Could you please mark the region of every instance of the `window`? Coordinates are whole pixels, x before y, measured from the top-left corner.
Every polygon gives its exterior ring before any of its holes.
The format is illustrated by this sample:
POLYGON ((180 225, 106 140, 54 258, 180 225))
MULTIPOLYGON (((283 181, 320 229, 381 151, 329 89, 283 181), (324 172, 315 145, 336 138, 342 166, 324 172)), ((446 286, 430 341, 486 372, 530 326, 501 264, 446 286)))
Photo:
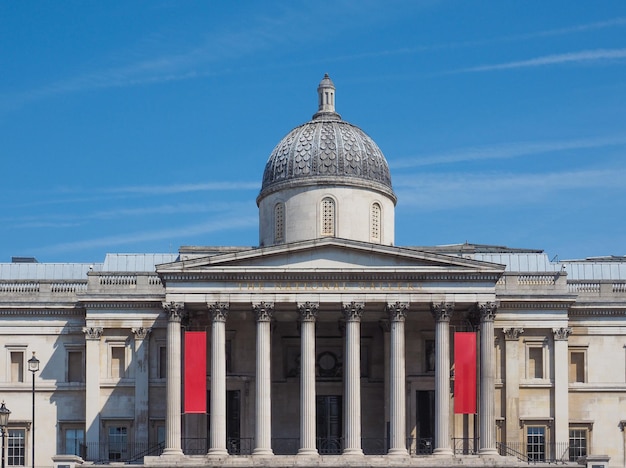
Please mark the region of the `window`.
POLYGON ((275 226, 275 235, 274 242, 279 243, 284 242, 285 238, 284 228, 285 224, 285 208, 283 203, 277 203, 274 210, 275 226))
POLYGON ((546 430, 545 426, 527 426, 526 437, 527 455, 530 461, 544 461, 545 459, 546 433, 545 435, 546 430))
POLYGON ((161 379, 165 379, 167 375, 167 350, 166 346, 160 346, 159 349, 158 378, 161 379))
POLYGON ((585 363, 586 361, 585 350, 577 349, 570 349, 569 355, 570 359, 569 364, 569 383, 581 383, 586 381, 585 374, 585 363))
POLYGON ((530 347, 528 350, 528 377, 532 379, 543 379, 543 349, 540 347, 530 347))
POLYGON ((574 462, 578 460, 579 457, 587 456, 587 452, 588 428, 570 428, 569 433, 569 460, 574 462))
POLYGON ((327 197, 322 200, 322 225, 321 234, 324 236, 335 236, 335 201, 331 198, 327 197))
POLYGON ((84 443, 85 438, 84 429, 80 428, 65 428, 64 447, 64 453, 72 455, 82 456, 84 455, 83 451, 84 443))
POLYGON ((25 442, 25 429, 13 429, 9 428, 8 430, 6 462, 10 466, 25 466, 25 455, 26 451, 25 442))
POLYGON ((67 382, 85 382, 84 375, 84 368, 83 351, 68 351, 67 358, 67 382))
POLYGON ((122 461, 126 458, 128 450, 128 428, 125 426, 110 426, 108 429, 108 459, 111 461, 122 461))
POLYGON ((381 238, 381 207, 379 203, 374 203, 371 208, 371 230, 370 237, 373 242, 380 242, 381 238))
POLYGON ((110 349, 110 354, 111 358, 110 363, 110 374, 111 378, 124 378, 125 376, 126 363, 125 362, 125 347, 119 346, 112 346, 110 349))
POLYGON ((14 383, 19 382, 24 382, 24 352, 20 351, 10 351, 10 381, 14 383))

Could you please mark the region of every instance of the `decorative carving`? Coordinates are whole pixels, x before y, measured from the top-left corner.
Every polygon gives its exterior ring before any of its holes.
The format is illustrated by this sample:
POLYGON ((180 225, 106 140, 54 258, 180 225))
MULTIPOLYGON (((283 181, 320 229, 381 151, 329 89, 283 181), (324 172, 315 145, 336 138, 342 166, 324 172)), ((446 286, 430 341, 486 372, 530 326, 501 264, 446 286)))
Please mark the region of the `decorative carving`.
POLYGON ((408 311, 409 307, 409 302, 396 302, 394 303, 389 303, 386 305, 386 309, 389 315, 389 319, 392 321, 404 321, 406 316, 406 312, 408 311))
POLYGON ((135 335, 135 339, 137 339, 142 340, 147 338, 151 332, 152 330, 151 328, 143 327, 139 327, 137 328, 132 328, 131 330, 134 335, 135 335))
POLYGON ((226 322, 229 310, 229 303, 215 303, 213 304, 208 304, 209 312, 211 313, 211 317, 214 322, 226 322))
POLYGON ((552 331, 554 335, 554 340, 568 340, 568 338, 572 333, 572 328, 566 327, 563 327, 559 328, 553 328, 552 331))
POLYGON ((478 311, 481 322, 490 321, 494 321, 496 316, 497 308, 497 304, 494 302, 486 302, 488 303, 478 304, 478 311))
POLYGON ((100 339, 103 332, 103 328, 101 327, 83 327, 82 331, 86 334, 86 339, 93 340, 98 340, 100 339))
POLYGON ((454 303, 446 303, 442 302, 438 304, 431 303, 431 312, 436 322, 443 321, 449 322, 451 317, 454 313, 455 305, 454 303))
POLYGON ((252 305, 252 307, 256 315, 257 321, 262 322, 271 322, 273 315, 274 307, 274 303, 270 302, 260 302, 252 305))
POLYGON ((344 317, 347 322, 352 322, 356 321, 357 322, 361 320, 362 313, 365 306, 364 303, 351 301, 353 302, 348 303, 344 303, 342 308, 344 317))
POLYGON ((305 322, 314 322, 317 317, 319 306, 319 302, 310 302, 306 302, 297 304, 298 309, 300 316, 300 321, 305 322))
POLYGON ((162 306, 164 310, 168 316, 168 320, 174 322, 180 322, 185 314, 184 303, 171 302, 167 303, 163 303, 162 306))
POLYGON ((503 332, 506 340, 518 340, 519 336, 524 332, 524 328, 503 328, 503 332))

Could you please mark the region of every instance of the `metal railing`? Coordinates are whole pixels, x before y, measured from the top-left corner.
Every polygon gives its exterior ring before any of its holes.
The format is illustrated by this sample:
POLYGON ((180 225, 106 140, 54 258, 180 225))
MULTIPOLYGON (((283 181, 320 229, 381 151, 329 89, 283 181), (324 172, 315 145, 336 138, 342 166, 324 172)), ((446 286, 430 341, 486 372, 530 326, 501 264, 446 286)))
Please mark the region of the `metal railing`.
POLYGON ((479 449, 478 438, 452 438, 452 443, 453 451, 455 455, 470 455, 477 454, 479 449))
POLYGON ((497 443, 497 449, 501 456, 513 456, 524 462, 531 463, 565 464, 571 462, 576 462, 581 453, 577 453, 576 447, 570 447, 569 443, 557 443, 553 442, 529 446, 523 442, 515 443, 497 443))
POLYGON ((161 454, 164 447, 163 443, 149 445, 145 443, 108 443, 104 444, 96 443, 89 443, 85 444, 80 444, 78 455, 84 460, 100 464, 113 462, 126 463, 142 463, 145 456, 157 456, 161 454))

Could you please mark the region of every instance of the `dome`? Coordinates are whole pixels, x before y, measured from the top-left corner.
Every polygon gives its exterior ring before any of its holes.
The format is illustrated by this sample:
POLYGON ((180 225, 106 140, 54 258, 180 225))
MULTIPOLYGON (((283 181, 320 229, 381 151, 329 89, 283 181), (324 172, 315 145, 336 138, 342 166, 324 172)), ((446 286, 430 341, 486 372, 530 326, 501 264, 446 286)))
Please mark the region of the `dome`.
POLYGON ((257 199, 257 203, 266 196, 279 190, 296 187, 332 185, 333 186, 353 186, 370 189, 384 194, 392 198, 395 204, 396 198, 392 188, 389 168, 383 153, 372 139, 358 127, 343 120, 335 110, 335 87, 327 73, 318 86, 319 108, 312 120, 297 127, 287 134, 273 150, 265 166, 261 191, 257 199))

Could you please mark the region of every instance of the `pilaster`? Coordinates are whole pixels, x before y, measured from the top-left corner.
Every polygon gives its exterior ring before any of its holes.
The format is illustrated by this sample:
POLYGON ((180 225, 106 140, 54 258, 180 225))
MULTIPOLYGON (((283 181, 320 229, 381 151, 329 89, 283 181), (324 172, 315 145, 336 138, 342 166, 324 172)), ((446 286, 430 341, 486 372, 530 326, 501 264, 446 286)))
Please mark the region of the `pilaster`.
POLYGON ((98 457, 97 449, 100 441, 100 411, 101 407, 100 400, 100 342, 103 331, 103 327, 84 327, 83 332, 85 333, 86 345, 86 369, 85 416, 86 442, 88 449, 88 457, 98 457))
POLYGON ((519 441, 519 395, 520 373, 519 350, 519 336, 524 332, 524 328, 504 328, 503 331, 505 339, 505 379, 506 417, 505 437, 506 443, 515 446, 519 441))
POLYGON ((558 446, 566 446, 569 442, 569 380, 568 371, 569 367, 568 348, 568 337, 572 334, 572 329, 567 327, 553 328, 554 346, 554 415, 555 441, 558 446))
POLYGON ((135 443, 142 447, 148 447, 149 399, 149 336, 151 332, 151 328, 140 327, 131 329, 134 336, 134 347, 135 357, 134 361, 135 369, 135 443))

